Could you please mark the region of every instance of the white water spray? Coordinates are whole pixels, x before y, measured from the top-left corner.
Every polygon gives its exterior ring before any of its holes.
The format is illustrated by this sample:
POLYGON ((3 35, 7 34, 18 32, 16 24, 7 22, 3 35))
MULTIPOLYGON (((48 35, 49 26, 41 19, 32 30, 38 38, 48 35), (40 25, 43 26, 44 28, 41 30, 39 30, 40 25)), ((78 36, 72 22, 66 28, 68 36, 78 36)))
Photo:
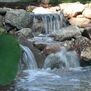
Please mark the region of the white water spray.
POLYGON ((80 67, 79 61, 79 57, 78 57, 76 52, 74 51, 68 51, 64 48, 62 48, 59 52, 50 54, 45 60, 44 67, 45 68, 53 68, 51 69, 56 68, 68 68, 66 69, 71 68, 80 67))

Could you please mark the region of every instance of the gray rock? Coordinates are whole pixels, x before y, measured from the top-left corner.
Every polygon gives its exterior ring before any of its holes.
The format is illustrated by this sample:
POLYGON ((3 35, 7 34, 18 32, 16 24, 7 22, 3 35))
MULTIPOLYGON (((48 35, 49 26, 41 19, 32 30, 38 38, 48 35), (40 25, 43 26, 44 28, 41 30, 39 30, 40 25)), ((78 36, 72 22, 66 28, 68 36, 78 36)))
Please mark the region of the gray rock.
POLYGON ((16 33, 20 36, 22 35, 26 37, 31 36, 31 32, 33 31, 29 28, 24 28, 20 30, 16 33))
POLYGON ((73 26, 70 26, 62 28, 60 30, 56 31, 54 31, 56 32, 51 35, 54 36, 55 40, 57 40, 61 41, 69 39, 73 37, 81 36, 81 29, 77 28, 79 27, 73 26))
POLYGON ((32 22, 33 17, 32 19, 33 15, 33 14, 30 13, 25 11, 25 10, 20 9, 20 10, 15 9, 15 10, 8 11, 6 14, 5 18, 5 22, 6 24, 10 24, 12 26, 16 27, 18 29, 26 28, 30 28, 32 25, 31 26, 32 22))
POLYGON ((9 11, 13 9, 9 8, 3 7, 5 8, 0 8, 0 14, 2 15, 4 15, 9 11))

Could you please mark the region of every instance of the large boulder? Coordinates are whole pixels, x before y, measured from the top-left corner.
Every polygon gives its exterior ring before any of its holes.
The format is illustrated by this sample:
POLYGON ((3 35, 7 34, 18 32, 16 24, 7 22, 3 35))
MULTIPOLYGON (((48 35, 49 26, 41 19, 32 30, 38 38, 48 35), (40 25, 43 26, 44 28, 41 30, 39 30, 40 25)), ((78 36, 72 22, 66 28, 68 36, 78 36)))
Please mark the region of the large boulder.
POLYGON ((55 31, 55 33, 50 36, 54 36, 55 40, 57 40, 61 41, 69 39, 73 37, 76 37, 81 35, 81 31, 83 31, 83 30, 75 26, 70 26, 66 27, 59 29, 61 30, 55 31))
POLYGON ((85 8, 83 4, 79 3, 71 3, 66 6, 65 4, 65 8, 63 10, 64 16, 66 16, 70 18, 71 17, 73 17, 80 13, 82 13, 82 12, 84 9, 85 8))
POLYGON ((33 19, 33 14, 30 13, 25 11, 26 10, 19 9, 21 10, 16 10, 18 9, 14 10, 11 10, 6 13, 5 20, 5 24, 6 24, 16 27, 18 29, 26 28, 30 28, 32 25, 31 26, 33 19))
POLYGON ((72 17, 74 18, 69 19, 69 23, 72 25, 79 26, 79 27, 83 27, 84 25, 88 25, 89 24, 91 20, 84 17, 76 17, 78 18, 72 17))
POLYGON ((85 8, 85 9, 82 14, 84 15, 82 16, 86 16, 84 17, 91 19, 91 8, 85 8))

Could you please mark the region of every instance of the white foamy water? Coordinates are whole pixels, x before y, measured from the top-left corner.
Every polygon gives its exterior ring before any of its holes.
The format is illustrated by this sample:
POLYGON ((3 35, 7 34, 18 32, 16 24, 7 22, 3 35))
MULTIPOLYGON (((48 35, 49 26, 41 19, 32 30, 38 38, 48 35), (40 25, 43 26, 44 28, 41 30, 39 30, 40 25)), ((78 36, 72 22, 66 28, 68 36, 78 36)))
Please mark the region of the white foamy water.
POLYGON ((66 69, 64 68, 68 69, 71 68, 75 68, 80 67, 79 60, 80 60, 76 52, 74 51, 67 51, 66 48, 60 48, 62 49, 58 51, 60 52, 53 53, 47 56, 47 58, 45 60, 44 64, 44 68, 53 68, 51 69, 56 68, 61 68, 66 69))

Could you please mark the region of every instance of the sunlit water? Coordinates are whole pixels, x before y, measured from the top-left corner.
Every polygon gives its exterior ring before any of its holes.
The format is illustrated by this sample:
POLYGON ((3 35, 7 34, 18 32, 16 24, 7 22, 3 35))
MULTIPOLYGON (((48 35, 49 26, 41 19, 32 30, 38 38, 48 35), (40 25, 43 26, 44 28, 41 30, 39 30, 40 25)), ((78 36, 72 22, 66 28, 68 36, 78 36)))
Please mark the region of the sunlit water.
POLYGON ((47 70, 42 69, 40 70, 26 70, 22 72, 20 76, 17 80, 16 82, 16 86, 15 91, 91 91, 91 69, 89 68, 75 68, 73 69, 74 68, 67 70, 59 70, 61 69, 57 70, 58 69, 50 70, 51 69, 47 70))

